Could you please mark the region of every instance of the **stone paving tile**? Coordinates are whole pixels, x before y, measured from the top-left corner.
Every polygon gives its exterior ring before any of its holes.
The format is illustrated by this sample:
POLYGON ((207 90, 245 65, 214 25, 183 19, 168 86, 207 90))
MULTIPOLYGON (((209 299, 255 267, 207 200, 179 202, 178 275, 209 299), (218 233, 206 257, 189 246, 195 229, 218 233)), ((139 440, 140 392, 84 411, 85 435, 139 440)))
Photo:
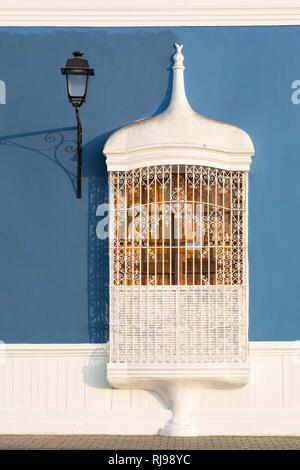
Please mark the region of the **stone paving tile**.
POLYGON ((71 450, 153 450, 266 450, 300 450, 300 436, 209 436, 177 438, 173 437, 147 436, 101 435, 2 435, 0 438, 0 450, 71 450))
POLYGON ((2 435, 0 438, 0 450, 9 450, 13 449, 16 450, 42 449, 44 445, 46 445, 49 441, 52 436, 39 436, 29 435, 25 436, 15 435, 10 436, 6 435, 2 435))

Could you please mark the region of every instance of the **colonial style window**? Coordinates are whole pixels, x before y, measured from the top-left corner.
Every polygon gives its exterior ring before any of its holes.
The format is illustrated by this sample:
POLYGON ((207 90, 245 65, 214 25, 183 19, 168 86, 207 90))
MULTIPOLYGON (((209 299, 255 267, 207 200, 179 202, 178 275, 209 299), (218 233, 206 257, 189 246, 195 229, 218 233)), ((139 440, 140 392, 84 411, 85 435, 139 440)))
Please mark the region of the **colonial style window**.
POLYGON ((247 241, 246 236, 247 214, 246 209, 247 173, 192 165, 159 165, 127 171, 110 172, 113 203, 113 240, 111 246, 111 297, 112 301, 111 324, 112 362, 233 362, 247 360, 247 329, 245 296, 247 275, 246 256, 247 241))
POLYGON ((182 46, 176 45, 173 70, 173 89, 169 107, 158 116, 136 122, 116 131, 107 141, 104 150, 110 175, 110 360, 108 366, 108 379, 113 386, 121 388, 132 387, 154 390, 162 396, 173 410, 175 416, 160 433, 168 435, 195 435, 198 431, 186 422, 185 415, 197 388, 232 388, 246 385, 249 375, 248 352, 248 279, 247 242, 248 172, 254 150, 252 142, 247 133, 237 127, 203 117, 194 112, 187 101, 184 87, 182 46))

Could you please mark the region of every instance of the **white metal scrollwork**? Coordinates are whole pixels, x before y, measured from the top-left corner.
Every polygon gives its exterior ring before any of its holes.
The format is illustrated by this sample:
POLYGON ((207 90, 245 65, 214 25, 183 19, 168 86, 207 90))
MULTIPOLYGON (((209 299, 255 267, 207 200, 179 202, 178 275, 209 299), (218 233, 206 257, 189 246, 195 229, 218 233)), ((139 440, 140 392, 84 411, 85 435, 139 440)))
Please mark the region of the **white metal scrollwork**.
POLYGON ((111 222, 111 321, 110 328, 111 362, 118 363, 195 363, 242 362, 247 360, 247 172, 226 170, 192 165, 161 165, 125 171, 110 171, 110 188, 112 213, 111 222))

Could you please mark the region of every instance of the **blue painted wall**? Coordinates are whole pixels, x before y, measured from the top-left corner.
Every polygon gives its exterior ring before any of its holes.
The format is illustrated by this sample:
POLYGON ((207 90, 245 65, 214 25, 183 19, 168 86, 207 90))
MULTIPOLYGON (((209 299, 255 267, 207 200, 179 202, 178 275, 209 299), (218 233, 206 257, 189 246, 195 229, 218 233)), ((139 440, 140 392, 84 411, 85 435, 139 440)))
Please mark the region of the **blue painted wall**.
POLYGON ((299 275, 300 253, 298 246, 300 223, 299 209, 300 195, 300 107, 291 102, 291 83, 300 77, 299 51, 300 27, 237 27, 167 28, 0 28, 0 79, 6 83, 6 104, 0 104, 0 307, 0 339, 9 343, 102 342, 108 339, 108 242, 96 238, 96 207, 108 198, 107 175, 102 150, 104 142, 113 130, 131 121, 150 116, 164 109, 168 103, 171 80, 169 68, 174 41, 184 42, 186 88, 190 104, 201 114, 240 126, 252 136, 256 150, 250 176, 249 242, 250 276, 250 340, 295 340, 300 338, 299 305, 299 275), (75 119, 73 110, 66 97, 65 83, 59 69, 75 49, 83 50, 97 73, 90 83, 88 99, 81 112, 84 130, 83 198, 78 201, 75 196, 72 174, 75 170, 75 119))

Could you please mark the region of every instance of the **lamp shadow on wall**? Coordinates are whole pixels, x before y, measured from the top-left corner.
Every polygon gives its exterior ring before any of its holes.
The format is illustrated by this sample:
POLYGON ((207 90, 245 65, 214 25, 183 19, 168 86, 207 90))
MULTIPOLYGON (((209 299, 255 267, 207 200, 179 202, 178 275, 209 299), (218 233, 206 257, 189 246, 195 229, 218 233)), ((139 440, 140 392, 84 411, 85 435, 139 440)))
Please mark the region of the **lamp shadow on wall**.
POLYGON ((75 195, 76 195, 76 158, 77 144, 75 132, 76 127, 69 127, 67 128, 59 128, 28 133, 18 134, 0 137, 0 145, 12 147, 22 150, 29 150, 47 159, 60 167, 67 177, 68 178, 75 195))
MULTIPOLYGON (((88 185, 88 193, 83 194, 83 198, 88 197, 87 210, 87 246, 86 250, 87 262, 87 277, 86 290, 87 294, 88 330, 89 341, 93 343, 104 343, 108 341, 109 310, 109 278, 108 255, 108 240, 98 240, 96 233, 96 228, 99 218, 96 214, 97 208, 101 203, 108 201, 108 178, 102 149, 107 138, 114 131, 110 131, 83 145, 83 162, 82 173, 83 179, 87 179, 88 185)), ((67 127, 20 134, 11 135, 0 137, 0 145, 34 153, 57 165, 61 171, 65 174, 75 201, 76 200, 77 190, 77 127, 67 127)))

